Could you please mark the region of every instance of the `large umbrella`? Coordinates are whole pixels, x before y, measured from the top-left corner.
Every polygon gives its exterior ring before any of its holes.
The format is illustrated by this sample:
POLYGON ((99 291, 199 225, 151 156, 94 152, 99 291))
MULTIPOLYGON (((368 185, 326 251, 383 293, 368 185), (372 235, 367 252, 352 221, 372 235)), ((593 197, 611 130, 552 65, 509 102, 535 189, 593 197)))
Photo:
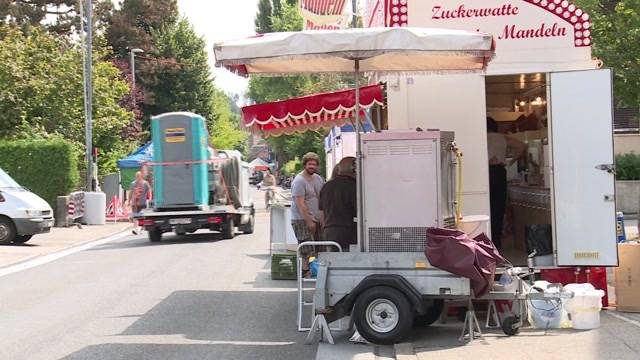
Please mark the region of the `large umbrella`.
MULTIPOLYGON (((270 33, 245 39, 214 44, 214 51, 217 66, 223 66, 239 74, 287 75, 309 73, 354 73, 356 86, 356 106, 360 105, 360 95, 358 81, 361 72, 401 73, 406 72, 462 72, 483 70, 494 53, 494 42, 492 36, 484 33, 442 29, 422 28, 403 28, 377 28, 270 33)), ((361 251, 364 250, 364 225, 362 213, 364 206, 362 190, 362 163, 359 112, 359 108, 355 113, 357 152, 358 240, 361 251)))

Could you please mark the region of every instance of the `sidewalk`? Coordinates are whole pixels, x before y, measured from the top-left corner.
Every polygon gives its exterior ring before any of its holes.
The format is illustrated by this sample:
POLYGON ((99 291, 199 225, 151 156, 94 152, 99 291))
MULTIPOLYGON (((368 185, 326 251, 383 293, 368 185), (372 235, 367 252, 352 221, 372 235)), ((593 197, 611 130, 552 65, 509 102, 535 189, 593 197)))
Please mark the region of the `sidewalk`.
POLYGON ((34 235, 33 238, 24 244, 0 245, 0 268, 6 267, 18 263, 29 260, 33 258, 46 255, 77 246, 103 238, 116 234, 130 228, 131 224, 128 222, 121 222, 115 223, 111 222, 104 225, 83 225, 81 230, 77 227, 61 228, 52 228, 50 233, 34 235))

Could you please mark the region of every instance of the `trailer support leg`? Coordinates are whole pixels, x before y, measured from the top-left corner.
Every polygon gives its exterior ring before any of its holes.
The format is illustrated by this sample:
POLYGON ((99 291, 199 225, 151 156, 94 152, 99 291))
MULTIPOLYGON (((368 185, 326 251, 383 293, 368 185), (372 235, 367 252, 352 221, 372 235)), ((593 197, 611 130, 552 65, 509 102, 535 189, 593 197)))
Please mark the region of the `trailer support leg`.
POLYGON ((485 327, 488 328, 499 328, 502 326, 501 325, 496 305, 494 300, 490 300, 492 301, 489 301, 489 306, 487 312, 487 317, 485 327))
POLYGON ((484 338, 477 318, 475 312, 472 301, 473 300, 469 299, 463 328, 461 336, 458 340, 463 341, 467 338, 469 342, 472 342, 476 336, 481 339, 484 338))
POLYGON ((332 345, 334 345, 334 340, 331 331, 324 315, 319 314, 314 317, 311 328, 308 333, 304 343, 308 345, 312 343, 316 335, 316 332, 320 332, 320 342, 327 342, 332 345))

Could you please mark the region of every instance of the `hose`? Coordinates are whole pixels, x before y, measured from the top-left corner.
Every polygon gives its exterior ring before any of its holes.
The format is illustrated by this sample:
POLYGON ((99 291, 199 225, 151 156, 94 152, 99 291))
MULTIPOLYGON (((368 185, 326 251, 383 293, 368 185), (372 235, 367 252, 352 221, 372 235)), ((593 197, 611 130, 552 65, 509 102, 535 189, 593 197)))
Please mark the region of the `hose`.
POLYGON ((463 154, 461 150, 454 141, 451 145, 451 150, 454 154, 456 158, 456 176, 455 203, 455 222, 457 228, 462 217, 462 213, 463 203, 462 197, 463 181, 463 154))

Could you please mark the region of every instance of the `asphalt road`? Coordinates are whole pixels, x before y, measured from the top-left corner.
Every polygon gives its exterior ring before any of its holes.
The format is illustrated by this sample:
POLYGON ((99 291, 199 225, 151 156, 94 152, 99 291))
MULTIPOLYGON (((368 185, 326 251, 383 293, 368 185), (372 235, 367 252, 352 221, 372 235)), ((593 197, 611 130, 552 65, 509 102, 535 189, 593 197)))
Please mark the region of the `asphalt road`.
POLYGON ((304 334, 296 331, 296 302, 295 281, 274 281, 270 279, 268 221, 267 213, 258 213, 256 232, 252 235, 240 235, 232 240, 221 240, 220 236, 205 232, 181 237, 165 235, 162 242, 152 244, 143 236, 129 236, 120 240, 95 247, 31 269, 0 277, 0 359, 253 359, 314 359, 318 346, 303 345, 304 334))

